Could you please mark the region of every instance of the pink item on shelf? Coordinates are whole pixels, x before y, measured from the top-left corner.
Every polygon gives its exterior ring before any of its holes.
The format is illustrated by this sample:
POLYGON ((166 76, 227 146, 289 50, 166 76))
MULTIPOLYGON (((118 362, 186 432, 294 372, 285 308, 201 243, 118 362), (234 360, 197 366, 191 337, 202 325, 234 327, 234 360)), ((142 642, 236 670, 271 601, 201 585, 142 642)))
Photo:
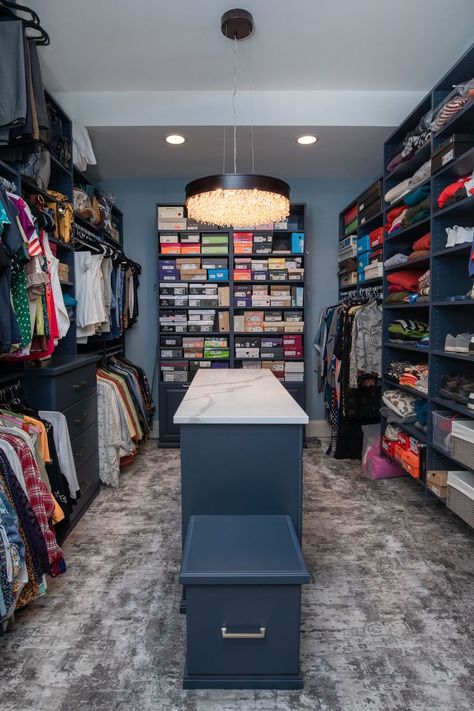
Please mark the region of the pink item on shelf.
POLYGON ((365 475, 374 480, 379 479, 399 477, 406 476, 407 474, 401 467, 394 463, 393 463, 380 453, 380 445, 377 443, 368 449, 365 455, 362 464, 362 468, 365 475))

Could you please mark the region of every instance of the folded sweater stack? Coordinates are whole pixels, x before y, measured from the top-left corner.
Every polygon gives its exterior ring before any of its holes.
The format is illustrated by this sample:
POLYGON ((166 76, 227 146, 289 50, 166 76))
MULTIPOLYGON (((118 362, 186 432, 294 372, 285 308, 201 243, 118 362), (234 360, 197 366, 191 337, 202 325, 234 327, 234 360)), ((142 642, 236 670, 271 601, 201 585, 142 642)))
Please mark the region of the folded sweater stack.
POLYGON ((390 323, 388 329, 390 342, 395 343, 415 344, 425 342, 429 337, 429 326, 424 322, 416 320, 406 319, 397 319, 390 323))
POLYGON ((429 142, 431 138, 430 124, 432 120, 432 112, 428 111, 421 119, 415 130, 408 133, 401 144, 396 150, 395 155, 387 165, 387 171, 391 173, 397 166, 410 159, 414 153, 429 142))
POLYGON ((437 199, 437 206, 441 209, 466 198, 466 197, 474 195, 474 170, 471 175, 465 176, 458 179, 443 189, 437 199))
POLYGON ((418 390, 424 393, 428 393, 428 365, 425 363, 418 363, 414 364, 406 361, 393 361, 388 365, 387 378, 402 385, 418 390))
POLYGON ((409 254, 397 253, 391 257, 384 261, 384 267, 388 269, 403 265, 412 260, 423 257, 429 256, 430 252, 431 234, 428 232, 413 243, 412 250, 409 254))
POLYGON ((406 199, 404 201, 406 205, 414 204, 410 200, 409 194, 415 192, 417 188, 425 182, 431 176, 431 160, 428 160, 409 178, 402 181, 388 191, 385 195, 385 202, 392 204, 402 198, 406 199), (405 197, 405 196, 408 196, 408 202, 405 197))

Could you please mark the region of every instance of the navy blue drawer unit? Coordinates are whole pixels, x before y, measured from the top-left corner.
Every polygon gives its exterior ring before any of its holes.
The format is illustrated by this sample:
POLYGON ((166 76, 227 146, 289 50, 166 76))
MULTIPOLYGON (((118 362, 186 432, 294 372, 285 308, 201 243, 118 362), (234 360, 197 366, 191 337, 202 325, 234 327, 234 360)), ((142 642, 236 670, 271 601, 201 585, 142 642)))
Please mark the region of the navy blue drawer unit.
POLYGON ((309 576, 290 516, 191 516, 185 544, 180 581, 186 586, 187 604, 187 644, 186 667, 183 684, 184 688, 247 688, 300 689, 303 685, 299 662, 301 584, 309 582, 309 576))
POLYGON ((97 355, 87 356, 57 356, 40 367, 33 367, 25 369, 25 380, 27 399, 31 406, 38 409, 60 411, 66 417, 81 493, 70 519, 70 526, 65 535, 71 530, 87 509, 100 490, 99 474, 96 378, 97 355))
POLYGON ((67 420, 68 428, 71 440, 78 436, 97 420, 97 397, 95 392, 91 395, 78 401, 77 403, 66 409, 63 412, 67 420))

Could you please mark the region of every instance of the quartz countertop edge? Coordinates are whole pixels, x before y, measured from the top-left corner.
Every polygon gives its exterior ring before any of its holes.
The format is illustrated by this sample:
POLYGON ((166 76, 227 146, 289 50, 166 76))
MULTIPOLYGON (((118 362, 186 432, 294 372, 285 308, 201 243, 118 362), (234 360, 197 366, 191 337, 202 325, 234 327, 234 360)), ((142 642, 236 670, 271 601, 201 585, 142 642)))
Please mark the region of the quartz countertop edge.
POLYGON ((270 370, 264 369, 215 369, 203 370, 198 371, 174 416, 174 424, 307 424, 309 420, 308 416, 270 370))

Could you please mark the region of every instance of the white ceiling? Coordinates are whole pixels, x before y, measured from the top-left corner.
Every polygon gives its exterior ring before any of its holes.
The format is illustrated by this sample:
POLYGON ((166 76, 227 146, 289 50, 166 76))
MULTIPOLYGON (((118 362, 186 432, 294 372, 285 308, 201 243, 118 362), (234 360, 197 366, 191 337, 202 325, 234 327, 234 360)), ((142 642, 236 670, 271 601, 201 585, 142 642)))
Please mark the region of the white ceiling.
MULTIPOLYGON (((295 0, 247 0, 243 6, 254 14, 256 28, 252 40, 238 44, 241 55, 241 88, 252 86, 247 62, 252 51, 255 85, 259 89, 377 90, 382 89, 427 91, 471 43, 474 23, 474 0, 295 0)), ((220 16, 234 4, 228 0, 30 0, 30 4, 38 13, 52 40, 51 47, 43 51, 46 81, 52 91, 176 90, 228 90, 232 63, 232 43, 220 33, 220 16)))
MULTIPOLYGON (((474 0, 329 0, 247 0, 243 6, 254 14, 256 29, 251 39, 239 44, 237 124, 255 124, 256 170, 286 177, 374 177, 380 170, 382 141, 471 44, 474 21, 474 0), (293 138, 307 128, 321 137, 317 145, 305 149, 296 145, 293 138)), ((222 152, 222 126, 231 124, 233 46, 220 32, 220 15, 234 5, 228 0, 29 0, 51 37, 51 46, 40 50, 45 83, 73 119, 89 127, 99 162, 95 175, 105 178, 137 178, 180 177, 220 171, 222 152), (186 145, 172 149, 162 141, 168 130, 184 132, 188 138, 186 145)))
MULTIPOLYGON (((254 128, 255 160, 255 172, 273 174, 288 180, 296 178, 335 178, 352 177, 372 179, 382 172, 382 144, 392 129, 384 127, 284 127, 278 126, 262 127, 254 128), (300 146, 295 139, 304 132, 314 132, 320 140, 311 146, 300 146)), ((224 128, 220 127, 187 127, 179 130, 188 139, 184 145, 170 146, 163 138, 172 131, 172 127, 97 127, 89 128, 99 165, 91 170, 91 176, 104 179, 150 179, 187 177, 218 173, 222 171, 224 128)), ((238 127, 238 172, 246 172, 251 170, 251 133, 249 127, 238 127)), ((226 169, 232 170, 231 128, 226 128, 226 169)))

